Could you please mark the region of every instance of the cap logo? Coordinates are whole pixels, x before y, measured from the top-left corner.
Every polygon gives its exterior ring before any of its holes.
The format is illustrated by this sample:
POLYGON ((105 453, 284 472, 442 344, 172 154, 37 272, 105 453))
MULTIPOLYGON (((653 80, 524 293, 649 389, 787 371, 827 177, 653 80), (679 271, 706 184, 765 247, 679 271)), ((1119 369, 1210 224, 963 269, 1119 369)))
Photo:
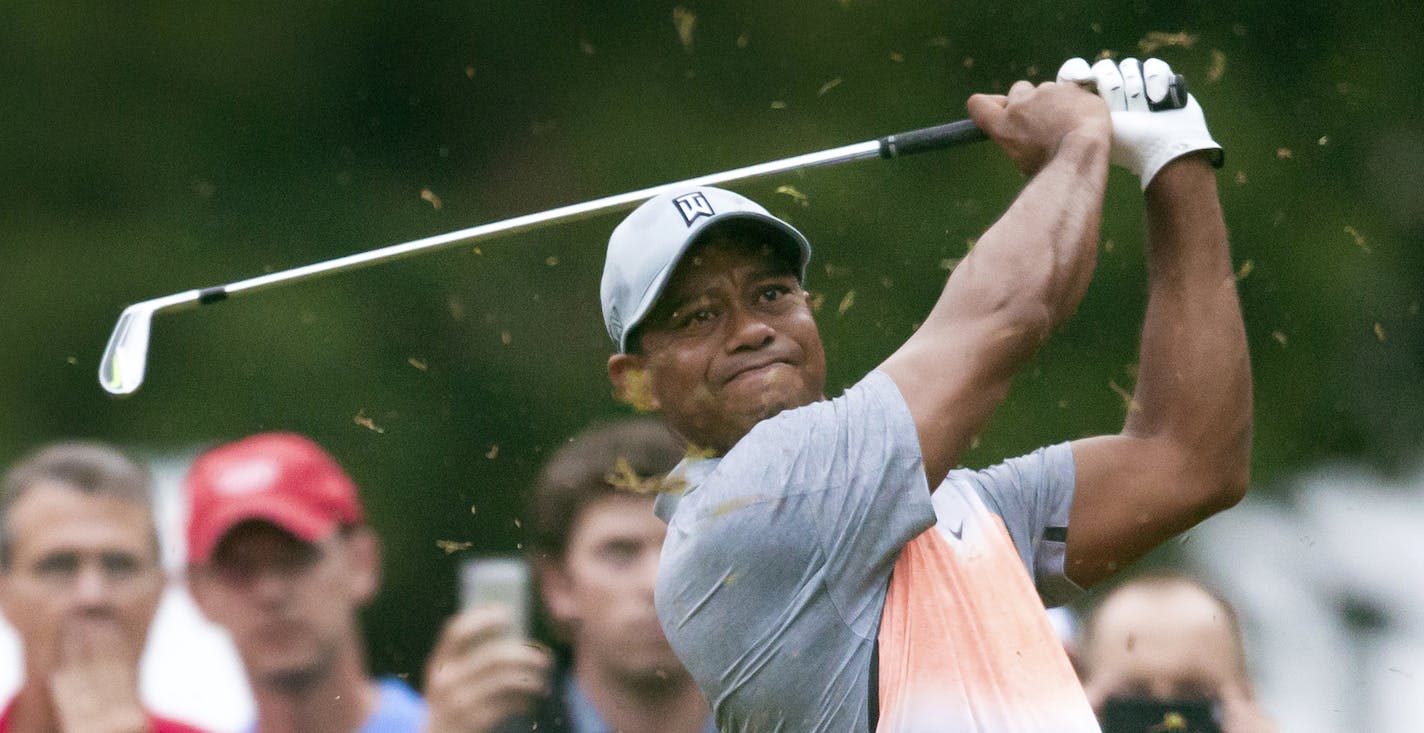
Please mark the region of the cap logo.
POLYGON ((261 492, 270 488, 278 478, 279 470, 275 463, 258 460, 232 466, 221 472, 214 481, 214 487, 220 493, 231 496, 261 492))
POLYGON ((710 217, 715 215, 712 206, 701 192, 695 192, 672 199, 687 226, 691 226, 699 217, 710 217))

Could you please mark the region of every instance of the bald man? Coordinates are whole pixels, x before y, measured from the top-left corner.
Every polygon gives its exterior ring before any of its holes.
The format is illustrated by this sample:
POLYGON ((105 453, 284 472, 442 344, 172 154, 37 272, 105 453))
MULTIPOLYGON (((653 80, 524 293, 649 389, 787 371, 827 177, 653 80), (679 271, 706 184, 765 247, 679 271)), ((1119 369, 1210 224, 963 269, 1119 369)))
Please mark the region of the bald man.
POLYGON ((1235 611, 1225 599, 1199 581, 1183 575, 1160 574, 1135 578, 1114 589, 1096 606, 1085 624, 1086 637, 1083 644, 1084 688, 1095 711, 1101 716, 1112 699, 1144 699, 1180 703, 1205 702, 1213 707, 1222 733, 1270 733, 1276 729, 1258 706, 1248 674, 1239 623, 1235 611))

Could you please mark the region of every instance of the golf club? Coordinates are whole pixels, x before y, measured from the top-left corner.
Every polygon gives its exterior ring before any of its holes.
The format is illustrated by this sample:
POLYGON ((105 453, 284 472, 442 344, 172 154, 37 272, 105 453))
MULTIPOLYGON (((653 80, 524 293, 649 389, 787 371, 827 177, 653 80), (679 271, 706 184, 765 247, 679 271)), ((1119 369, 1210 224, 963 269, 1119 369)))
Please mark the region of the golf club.
MULTIPOLYGON (((687 179, 507 219, 208 288, 190 290, 132 304, 122 311, 99 363, 99 382, 108 393, 120 396, 132 394, 141 386, 145 373, 152 317, 159 312, 174 311, 216 302, 245 293, 358 268, 474 240, 529 230, 553 222, 578 220, 600 213, 632 206, 674 188, 714 185, 809 167, 830 165, 876 157, 887 159, 984 140, 988 138, 969 118, 834 148, 687 179)), ((1150 104, 1152 109, 1179 108, 1186 104, 1187 92, 1184 77, 1174 74, 1163 101, 1150 104)))
POLYGON ((630 207, 672 188, 714 185, 804 168, 829 165, 875 157, 886 159, 988 139, 970 120, 961 120, 853 144, 678 181, 493 222, 212 287, 191 290, 135 303, 123 309, 99 363, 99 382, 106 391, 117 396, 131 395, 142 385, 145 374, 152 319, 157 313, 183 310, 259 290, 380 263, 465 242, 525 231, 553 222, 577 220, 605 212, 630 207))

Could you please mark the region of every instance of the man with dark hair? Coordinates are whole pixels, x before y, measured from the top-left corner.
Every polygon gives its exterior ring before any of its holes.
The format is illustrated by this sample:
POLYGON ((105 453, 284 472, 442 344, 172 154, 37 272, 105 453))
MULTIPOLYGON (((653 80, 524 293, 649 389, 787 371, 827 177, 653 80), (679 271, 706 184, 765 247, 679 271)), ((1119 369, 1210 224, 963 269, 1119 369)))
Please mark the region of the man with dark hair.
POLYGON ((23 641, 25 678, 22 688, 0 713, 0 733, 195 733, 198 729, 148 713, 139 699, 138 667, 148 631, 165 584, 150 497, 150 480, 146 470, 119 452, 102 444, 57 443, 36 451, 14 465, 0 485, 0 607, 23 641))
POLYGON ((541 471, 528 502, 528 512, 532 533, 530 549, 539 563, 553 562, 563 557, 578 525, 589 507, 605 500, 633 502, 648 500, 663 487, 662 479, 685 454, 675 437, 658 419, 638 418, 592 426, 566 442, 553 454, 541 471))
POLYGON ((1223 733, 1268 733, 1275 728, 1258 705, 1248 671, 1239 620, 1233 607, 1220 593, 1199 580, 1185 575, 1165 572, 1142 575, 1124 582, 1105 595, 1091 611, 1084 626, 1081 657, 1084 669, 1084 687, 1090 701, 1100 716, 1116 702, 1151 701, 1166 708, 1181 703, 1206 703, 1214 709, 1223 733))
POLYGON ((532 716, 512 719, 499 728, 500 733, 527 733, 532 730, 574 733, 710 733, 715 730, 704 698, 669 646, 658 621, 653 601, 658 556, 667 528, 652 512, 653 494, 665 488, 664 476, 684 454, 678 442, 658 421, 644 418, 593 426, 562 446, 544 466, 529 502, 529 518, 533 537, 531 553, 544 603, 557 630, 569 644, 572 659, 569 669, 553 681, 552 694, 538 702, 532 716))
POLYGON ((1097 731, 1091 708, 1043 610, 1098 582, 1167 538, 1239 500, 1248 484, 1251 417, 1249 358, 1212 164, 1221 159, 1198 104, 1178 87, 1164 61, 1072 60, 1061 67, 1058 82, 1015 82, 1005 95, 973 95, 969 115, 1029 179, 1015 200, 954 270, 923 324, 872 372, 836 399, 825 399, 826 356, 803 282, 811 247, 797 229, 741 195, 707 186, 669 190, 634 210, 610 236, 601 291, 606 325, 618 351, 607 361, 610 380, 628 402, 657 411, 681 438, 712 457, 689 460, 679 471, 689 489, 658 497, 658 513, 669 522, 655 600, 670 642, 705 693, 723 731, 1097 731), (1059 443, 979 472, 955 467, 1009 389, 1015 375, 1076 308, 1093 275, 1110 160, 1139 177, 1147 216, 1148 299, 1134 398, 1120 433, 1059 443))

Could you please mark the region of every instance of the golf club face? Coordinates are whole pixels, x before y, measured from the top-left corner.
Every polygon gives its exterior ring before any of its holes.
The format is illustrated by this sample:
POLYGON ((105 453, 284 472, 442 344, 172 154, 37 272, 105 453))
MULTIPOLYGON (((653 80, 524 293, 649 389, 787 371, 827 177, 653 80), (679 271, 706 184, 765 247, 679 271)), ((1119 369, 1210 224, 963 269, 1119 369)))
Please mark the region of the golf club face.
POLYGON ((152 316, 156 308, 148 301, 129 306, 122 313, 108 342, 99 365, 99 380, 105 391, 117 396, 125 396, 131 394, 141 386, 145 374, 152 316))

